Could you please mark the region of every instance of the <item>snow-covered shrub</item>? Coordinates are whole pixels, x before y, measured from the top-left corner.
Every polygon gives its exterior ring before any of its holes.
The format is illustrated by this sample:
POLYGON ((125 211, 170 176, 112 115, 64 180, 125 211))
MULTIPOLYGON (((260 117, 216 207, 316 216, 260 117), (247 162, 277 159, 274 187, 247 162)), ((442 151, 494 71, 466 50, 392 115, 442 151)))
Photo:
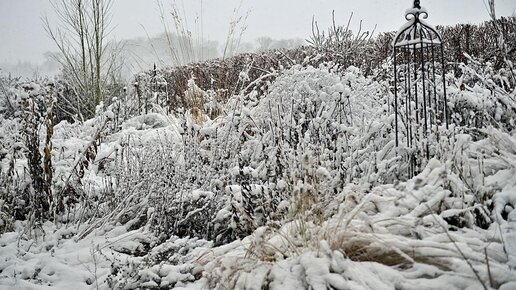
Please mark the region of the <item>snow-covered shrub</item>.
MULTIPOLYGON (((496 70, 506 66, 504 54, 501 50, 499 37, 502 36, 508 49, 515 47, 516 43, 516 17, 501 17, 495 21, 491 20, 476 25, 468 24, 458 24, 454 26, 439 26, 437 27, 443 38, 445 58, 449 64, 450 69, 457 75, 461 74, 460 63, 469 63, 467 54, 473 56, 483 63, 490 62, 496 70)), ((513 53, 508 55, 508 59, 513 62, 516 60, 515 54, 513 53)))
POLYGON ((27 180, 24 178, 19 178, 18 172, 20 164, 16 160, 23 160, 24 156, 20 122, 18 120, 6 119, 2 116, 0 116, 0 141, 0 201, 1 205, 0 210, 0 232, 4 232, 12 230, 12 225, 15 220, 25 219, 27 197, 23 193, 23 189, 26 185, 27 180))
POLYGON ((373 41, 371 41, 374 32, 366 31, 361 31, 361 27, 362 23, 360 23, 360 29, 356 34, 351 31, 349 27, 353 14, 350 15, 347 26, 337 25, 335 21, 335 13, 333 10, 332 17, 332 27, 328 28, 327 34, 326 32, 320 30, 316 21, 312 19, 312 34, 309 40, 307 40, 309 44, 325 57, 346 67, 350 65, 361 66, 367 62, 368 57, 364 57, 371 52, 372 50, 373 41))
POLYGON ((466 54, 469 60, 467 64, 462 63, 460 66, 462 73, 459 78, 454 81, 448 90, 449 94, 449 104, 452 122, 460 126, 471 128, 481 128, 492 126, 511 132, 516 126, 516 85, 515 81, 512 77, 516 70, 511 73, 510 68, 505 66, 496 70, 491 62, 481 63, 466 54))
MULTIPOLYGON (((238 95, 231 99, 227 106, 228 115, 202 124, 195 121, 195 116, 187 117, 179 130, 182 139, 180 143, 166 136, 151 150, 129 149, 119 162, 121 175, 115 184, 133 184, 121 188, 121 193, 131 187, 135 192, 134 200, 146 200, 145 205, 154 209, 152 216, 148 216, 155 231, 168 237, 172 235, 197 237, 222 243, 247 236, 260 226, 277 223, 297 215, 318 215, 316 205, 332 199, 348 182, 375 184, 394 180, 399 166, 391 140, 392 118, 389 113, 386 83, 374 81, 363 76, 358 68, 351 67, 341 74, 338 66, 330 65, 317 68, 304 68, 300 66, 284 71, 254 108, 245 107, 247 95, 238 95)), ((145 206, 140 209, 145 214, 145 206)))
POLYGON ((0 115, 6 118, 11 118, 19 110, 19 106, 17 98, 17 92, 16 86, 19 82, 21 78, 14 78, 10 76, 7 77, 1 74, 0 75, 0 115))
MULTIPOLYGON (((162 128, 152 149, 143 149, 136 143, 131 143, 117 154, 113 175, 115 187, 116 209, 114 213, 117 219, 125 223, 129 220, 143 216, 143 222, 149 224, 161 239, 174 235, 182 237, 188 236, 214 240, 219 232, 228 226, 214 221, 219 210, 227 204, 227 197, 223 194, 224 186, 222 181, 228 173, 227 165, 223 164, 219 167, 214 166, 211 154, 215 154, 216 147, 206 150, 200 139, 204 138, 193 116, 187 115, 188 122, 181 125, 176 119, 171 120, 172 130, 162 128), (127 191, 131 192, 128 199, 127 191)), ((140 144, 149 144, 142 140, 140 144)))
POLYGON ((203 206, 210 206, 211 194, 200 192, 194 197, 195 190, 210 182, 205 179, 207 175, 202 173, 202 162, 196 149, 197 135, 191 130, 181 138, 175 126, 180 124, 173 118, 169 119, 161 115, 155 113, 131 119, 122 125, 123 131, 118 134, 125 134, 133 132, 124 143, 118 144, 110 151, 112 160, 103 171, 111 173, 105 177, 109 184, 113 185, 111 199, 99 198, 98 203, 109 217, 125 224, 129 221, 135 219, 141 219, 135 227, 139 227, 147 223, 153 226, 156 232, 166 236, 172 233, 182 236, 189 234, 199 236, 207 235, 207 218, 204 211, 191 212, 203 206), (145 135, 138 137, 139 133, 149 132, 145 135), (156 130, 157 135, 150 132, 156 130), (152 142, 153 146, 146 149, 152 142))
MULTIPOLYGON (((199 279, 200 273, 192 261, 205 250, 211 247, 211 243, 206 241, 195 238, 179 238, 175 236, 160 243, 151 249, 134 258, 129 255, 127 259, 119 258, 113 262, 111 273, 106 280, 106 282, 110 289, 139 289, 143 286, 146 289, 167 289, 184 286, 199 279)), ((115 251, 123 253, 136 245, 140 247, 145 243, 154 243, 157 238, 148 236, 138 235, 134 242, 118 246, 115 251)))
POLYGON ((84 183, 95 159, 100 140, 101 133, 90 130, 93 124, 93 130, 106 126, 107 119, 99 116, 97 120, 88 121, 83 124, 77 123, 73 125, 65 121, 56 124, 54 109, 56 104, 55 87, 53 83, 23 83, 16 86, 13 90, 13 100, 17 100, 18 111, 13 114, 10 119, 3 119, 0 127, 1 159, 2 163, 0 177, 2 181, 0 188, 0 199, 2 199, 2 212, 17 220, 29 220, 28 226, 32 227, 48 220, 53 220, 57 222, 73 222, 79 220, 71 211, 80 208, 83 212, 82 217, 91 216, 87 208, 93 203, 83 194, 94 188, 84 183), (94 140, 85 144, 79 142, 77 129, 86 135, 92 134, 86 138, 94 140))
MULTIPOLYGON (((51 167, 48 172, 44 172, 42 164, 43 160, 40 150, 40 129, 45 123, 46 116, 43 115, 46 110, 45 98, 46 92, 41 93, 39 85, 30 85, 24 88, 26 93, 22 98, 22 102, 23 114, 22 118, 24 141, 27 157, 27 165, 31 180, 31 186, 27 188, 29 198, 28 203, 34 212, 32 218, 41 222, 48 217, 52 196, 51 189, 51 167), (50 174, 48 179, 46 173, 50 174)), ((50 119, 49 125, 52 126, 52 119, 50 119)))
POLYGON ((253 119, 265 128, 272 125, 277 139, 288 144, 289 149, 311 150, 310 146, 316 147, 314 153, 321 166, 332 172, 334 178, 338 178, 343 182, 376 182, 390 169, 379 163, 392 156, 392 146, 390 146, 392 123, 388 105, 387 83, 374 81, 361 75, 359 69, 350 66, 343 74, 330 71, 339 69, 322 67, 318 69, 310 68, 304 69, 294 68, 278 79, 272 87, 271 91, 253 111, 253 119), (375 154, 382 148, 386 148, 380 154, 375 154))
POLYGON ((52 144, 53 120, 52 105, 53 101, 52 90, 52 85, 42 85, 34 83, 26 83, 18 85, 10 90, 11 96, 7 96, 12 103, 11 108, 15 110, 9 119, 2 120, 2 130, 6 130, 8 134, 2 134, 2 160, 1 175, 3 180, 1 196, 4 214, 8 211, 11 216, 17 219, 29 219, 33 222, 41 222, 49 217, 51 213, 52 195, 52 178, 53 170, 51 156, 52 144), (41 140, 43 136, 45 141, 41 140))
POLYGON ((221 235, 234 238, 246 236, 258 226, 288 218, 287 211, 294 215, 309 209, 313 205, 339 191, 345 183, 362 181, 374 183, 389 179, 395 167, 391 145, 376 155, 377 151, 390 143, 390 125, 386 102, 383 96, 386 88, 385 84, 374 82, 360 75, 358 69, 352 67, 342 76, 335 72, 328 72, 339 68, 323 67, 319 69, 296 67, 283 73, 271 87, 269 92, 255 108, 247 109, 241 96, 233 99, 228 105, 229 115, 198 130, 201 135, 200 150, 207 168, 216 168, 217 184, 214 194, 222 199, 215 211, 217 224, 230 225, 221 235), (290 204, 297 199, 295 208, 290 208, 290 204), (378 118, 369 119, 365 116, 374 116, 378 118))

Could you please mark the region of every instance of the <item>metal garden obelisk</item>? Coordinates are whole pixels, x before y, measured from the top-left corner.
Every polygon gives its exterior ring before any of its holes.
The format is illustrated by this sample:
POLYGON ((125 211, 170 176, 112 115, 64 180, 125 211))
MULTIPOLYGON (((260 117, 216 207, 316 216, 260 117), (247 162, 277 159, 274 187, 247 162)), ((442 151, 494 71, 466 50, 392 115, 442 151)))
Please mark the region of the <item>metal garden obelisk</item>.
POLYGON ((406 23, 401 27, 395 36, 392 44, 394 48, 394 87, 395 135, 396 146, 404 149, 409 178, 419 172, 426 161, 433 155, 432 140, 438 138, 439 130, 444 127, 448 128, 448 116, 445 78, 445 65, 442 38, 436 29, 425 21, 428 17, 427 11, 420 4, 420 0, 415 0, 412 8, 405 12, 406 23))

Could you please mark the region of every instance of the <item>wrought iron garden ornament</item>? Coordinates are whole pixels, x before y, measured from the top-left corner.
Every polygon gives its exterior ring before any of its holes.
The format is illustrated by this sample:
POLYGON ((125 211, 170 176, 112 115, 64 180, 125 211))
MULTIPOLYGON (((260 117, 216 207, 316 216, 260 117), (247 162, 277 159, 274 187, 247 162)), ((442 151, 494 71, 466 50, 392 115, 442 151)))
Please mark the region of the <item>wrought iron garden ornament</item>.
POLYGON ((409 165, 409 176, 418 172, 417 166, 422 165, 421 157, 429 159, 432 154, 432 150, 429 146, 429 138, 438 136, 438 130, 444 125, 448 128, 448 118, 445 75, 445 67, 442 38, 436 29, 425 21, 428 17, 428 13, 420 4, 420 0, 415 0, 412 8, 407 10, 405 14, 406 23, 399 30, 393 39, 394 55, 394 87, 395 137, 396 146, 400 147, 400 139, 405 139, 405 144, 411 155, 409 165))

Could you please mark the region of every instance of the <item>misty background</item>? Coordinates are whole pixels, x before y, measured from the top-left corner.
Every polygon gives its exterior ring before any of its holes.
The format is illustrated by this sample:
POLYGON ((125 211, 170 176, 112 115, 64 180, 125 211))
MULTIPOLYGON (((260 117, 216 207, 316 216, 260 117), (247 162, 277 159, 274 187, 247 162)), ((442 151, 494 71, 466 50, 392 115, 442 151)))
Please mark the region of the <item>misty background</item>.
MULTIPOLYGON (((108 37, 111 41, 119 43, 122 50, 119 58, 123 67, 122 74, 126 78, 143 70, 148 70, 155 64, 162 67, 173 64, 168 43, 180 42, 179 36, 174 32, 174 24, 171 16, 172 4, 175 3, 184 26, 191 34, 190 40, 199 51, 195 56, 197 60, 231 56, 241 52, 267 50, 273 48, 290 48, 305 44, 311 33, 313 18, 317 21, 320 28, 324 30, 331 25, 334 9, 336 24, 346 24, 352 12, 354 14, 350 27, 357 32, 362 21, 362 31, 375 29, 375 33, 397 30, 405 21, 403 17, 406 9, 412 6, 412 0, 348 0, 344 1, 302 0, 262 0, 258 1, 246 0, 114 0, 111 12, 112 16, 111 31, 108 37), (167 30, 172 36, 168 39, 164 36, 167 30)), ((0 0, 0 73, 16 76, 29 77, 52 75, 59 72, 60 67, 53 57, 57 50, 54 44, 43 28, 42 17, 46 16, 52 25, 57 22, 50 0, 0 0)), ((422 4, 429 12, 429 22, 435 25, 451 25, 459 23, 479 23, 489 19, 484 0, 422 0, 422 4)), ((516 10, 516 0, 497 0, 496 4, 497 16, 513 16, 516 10)))

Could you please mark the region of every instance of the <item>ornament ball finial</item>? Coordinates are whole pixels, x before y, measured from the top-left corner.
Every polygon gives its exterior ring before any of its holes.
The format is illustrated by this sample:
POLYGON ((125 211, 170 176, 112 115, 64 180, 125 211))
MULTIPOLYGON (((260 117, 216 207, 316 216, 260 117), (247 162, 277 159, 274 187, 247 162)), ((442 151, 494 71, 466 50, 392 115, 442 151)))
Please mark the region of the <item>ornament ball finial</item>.
POLYGON ((414 3, 414 8, 421 9, 420 2, 420 0, 415 0, 414 3))

